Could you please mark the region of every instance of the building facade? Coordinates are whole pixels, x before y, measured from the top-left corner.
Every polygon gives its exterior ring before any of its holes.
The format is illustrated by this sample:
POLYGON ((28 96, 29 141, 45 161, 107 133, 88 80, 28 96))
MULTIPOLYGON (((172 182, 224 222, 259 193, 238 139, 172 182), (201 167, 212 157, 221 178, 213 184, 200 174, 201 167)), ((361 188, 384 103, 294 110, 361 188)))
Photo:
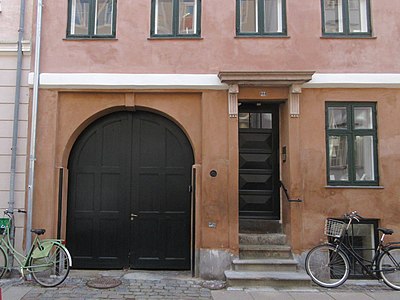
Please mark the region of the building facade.
POLYGON ((239 234, 279 224, 286 236, 293 252, 300 261, 306 251, 323 239, 324 220, 328 217, 338 217, 351 210, 357 210, 368 219, 378 220, 380 225, 399 230, 397 202, 399 193, 397 169, 400 165, 399 147, 400 77, 397 41, 393 37, 399 30, 397 14, 400 4, 392 1, 346 0, 283 1, 241 0, 234 1, 166 0, 140 1, 70 0, 66 1, 47 1, 43 7, 40 88, 39 97, 33 222, 35 227, 47 227, 49 235, 66 237, 76 268, 190 269, 202 278, 220 278, 240 252, 239 234), (281 183, 287 188, 290 199, 282 192, 281 183))
MULTIPOLYGON (((28 1, 25 5, 23 12, 25 19, 24 26, 22 27, 23 39, 19 44, 21 5, 20 1, 2 0, 0 3, 0 45, 0 207, 1 211, 13 207, 21 209, 25 208, 25 191, 26 161, 28 121, 28 107, 29 97, 28 76, 30 68, 30 42, 32 22, 32 10, 33 4, 28 1), (18 69, 18 45, 21 45, 22 54, 20 71, 18 69), (17 114, 18 125, 14 123, 15 118, 16 102, 19 102, 19 108, 17 114), (17 78, 19 71, 21 75, 21 83, 18 88, 17 78), (12 150, 14 142, 16 146, 14 155, 12 150), (15 96, 19 87, 19 96, 15 96), (14 130, 17 134, 13 134, 14 130)), ((17 216, 16 231, 16 245, 21 251, 24 232, 24 216, 17 216)))

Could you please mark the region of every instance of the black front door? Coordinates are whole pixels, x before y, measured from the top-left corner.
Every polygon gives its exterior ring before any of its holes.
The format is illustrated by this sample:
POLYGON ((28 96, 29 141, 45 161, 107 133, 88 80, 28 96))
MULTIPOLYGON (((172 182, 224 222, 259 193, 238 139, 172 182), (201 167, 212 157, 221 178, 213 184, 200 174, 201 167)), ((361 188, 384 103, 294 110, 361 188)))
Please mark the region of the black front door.
POLYGON ((75 268, 120 268, 127 267, 147 269, 190 269, 191 207, 189 188, 193 155, 191 147, 185 135, 176 124, 161 116, 147 112, 118 112, 106 116, 94 122, 79 137, 72 150, 69 162, 69 188, 67 222, 67 244, 73 257, 75 268))
POLYGON ((279 108, 278 104, 268 105, 258 103, 242 103, 239 109, 239 217, 242 219, 265 219, 276 220, 280 218, 279 164, 279 118, 279 108))

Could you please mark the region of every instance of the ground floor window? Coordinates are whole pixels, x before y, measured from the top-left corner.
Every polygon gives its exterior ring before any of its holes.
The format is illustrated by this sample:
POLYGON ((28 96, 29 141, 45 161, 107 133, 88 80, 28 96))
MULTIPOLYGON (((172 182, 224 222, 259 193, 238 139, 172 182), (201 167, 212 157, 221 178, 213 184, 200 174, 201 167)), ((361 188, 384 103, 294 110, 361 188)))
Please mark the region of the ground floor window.
POLYGON ((327 180, 329 185, 378 185, 377 154, 376 108, 375 103, 331 102, 326 103, 326 130, 327 152, 327 180))

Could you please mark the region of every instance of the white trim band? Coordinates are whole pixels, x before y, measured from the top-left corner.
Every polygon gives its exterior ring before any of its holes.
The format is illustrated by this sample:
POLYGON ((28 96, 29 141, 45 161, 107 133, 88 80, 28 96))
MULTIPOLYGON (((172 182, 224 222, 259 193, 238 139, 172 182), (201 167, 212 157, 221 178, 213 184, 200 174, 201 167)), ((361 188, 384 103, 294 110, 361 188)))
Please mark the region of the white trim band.
MULTIPOLYGON (((198 89, 229 90, 228 84, 221 83, 216 74, 124 74, 102 73, 42 73, 40 76, 40 87, 50 89, 198 89)), ((302 88, 400 88, 400 73, 357 73, 327 74, 317 73, 312 76, 312 80, 302 85, 302 88)), ((32 86, 33 82, 33 73, 29 73, 29 85, 32 86)))
MULTIPOLYGON (((3 53, 16 53, 18 50, 18 43, 16 42, 8 42, 0 41, 0 54, 3 53)), ((29 53, 31 50, 31 46, 30 41, 25 41, 27 40, 23 41, 22 42, 22 51, 26 53, 29 53)))
POLYGON ((317 73, 312 76, 312 80, 302 85, 302 88, 400 88, 400 74, 394 73, 333 73, 325 74, 321 73, 317 73))
MULTIPOLYGON (((40 84, 41 88, 56 89, 203 89, 228 90, 228 85, 221 83, 217 75, 209 74, 115 74, 109 73, 105 74, 99 73, 42 73, 40 76, 40 84)), ((33 73, 29 73, 29 85, 33 84, 33 73)))

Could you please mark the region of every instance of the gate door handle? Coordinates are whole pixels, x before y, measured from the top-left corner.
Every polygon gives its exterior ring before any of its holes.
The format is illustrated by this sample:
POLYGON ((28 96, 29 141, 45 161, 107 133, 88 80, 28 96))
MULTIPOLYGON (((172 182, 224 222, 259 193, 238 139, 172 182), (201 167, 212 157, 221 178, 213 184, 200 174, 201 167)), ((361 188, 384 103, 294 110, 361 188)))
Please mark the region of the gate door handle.
POLYGON ((133 221, 134 217, 138 217, 138 215, 131 213, 130 218, 131 221, 133 221))

